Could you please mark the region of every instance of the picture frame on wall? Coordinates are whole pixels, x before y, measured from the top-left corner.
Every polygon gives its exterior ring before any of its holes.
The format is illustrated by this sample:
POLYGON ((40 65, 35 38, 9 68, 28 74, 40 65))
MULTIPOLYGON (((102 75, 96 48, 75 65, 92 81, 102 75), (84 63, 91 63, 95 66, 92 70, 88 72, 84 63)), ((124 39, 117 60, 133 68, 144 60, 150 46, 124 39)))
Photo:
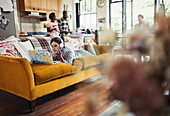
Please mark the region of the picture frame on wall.
POLYGON ((7 30, 7 28, 9 24, 9 20, 3 16, 0 16, 0 28, 3 28, 1 29, 7 30))

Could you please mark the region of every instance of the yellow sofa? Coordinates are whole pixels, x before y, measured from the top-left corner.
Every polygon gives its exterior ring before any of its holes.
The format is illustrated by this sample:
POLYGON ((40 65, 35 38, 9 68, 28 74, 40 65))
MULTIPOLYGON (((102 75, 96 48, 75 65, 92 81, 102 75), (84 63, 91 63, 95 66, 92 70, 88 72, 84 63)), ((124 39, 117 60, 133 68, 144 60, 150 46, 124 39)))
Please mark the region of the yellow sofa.
MULTIPOLYGON (((96 45, 94 47, 98 55, 99 56, 90 57, 92 56, 86 57, 81 57, 75 60, 72 65, 61 63, 54 65, 47 65, 31 64, 24 58, 13 57, 5 56, 0 55, 0 89, 1 89, 8 92, 26 99, 26 100, 30 101, 30 111, 33 112, 35 107, 35 103, 36 99, 43 96, 53 92, 69 86, 80 82, 100 74, 100 72, 94 67, 97 65, 108 56, 108 53, 104 53, 110 51, 114 48, 111 46, 100 46, 96 45), (51 77, 52 73, 50 72, 55 72, 52 68, 53 68, 56 67, 56 71, 58 74, 51 77), (65 70, 64 71, 60 71, 60 70, 62 66, 65 70), (71 71, 71 73, 67 73, 67 71, 71 71), (37 78, 42 77, 39 79, 37 78), (94 60, 89 60, 92 59, 94 60), (44 69, 46 68, 47 70, 44 69)), ((87 46, 84 47, 87 48, 87 46)))

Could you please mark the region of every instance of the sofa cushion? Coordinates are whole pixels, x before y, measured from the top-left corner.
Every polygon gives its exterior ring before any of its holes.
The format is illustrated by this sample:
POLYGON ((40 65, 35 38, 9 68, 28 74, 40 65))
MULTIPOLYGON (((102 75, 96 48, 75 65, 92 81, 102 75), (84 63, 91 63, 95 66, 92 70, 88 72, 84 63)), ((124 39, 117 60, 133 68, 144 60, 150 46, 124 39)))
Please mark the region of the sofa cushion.
POLYGON ((72 64, 72 74, 79 72, 82 68, 83 66, 82 62, 81 62, 77 59, 75 59, 72 64))
POLYGON ((106 54, 102 54, 97 56, 86 56, 77 58, 77 60, 78 60, 83 64, 82 69, 86 69, 97 65, 101 63, 102 61, 106 59, 106 57, 107 57, 111 54, 108 53, 104 53, 106 54))
POLYGON ((36 84, 40 84, 51 80, 54 79, 67 75, 72 73, 72 65, 67 64, 63 63, 57 63, 59 64, 51 65, 47 65, 37 64, 33 64, 31 65, 32 67, 36 82, 36 84))
POLYGON ((73 65, 66 64, 64 63, 60 63, 53 65, 47 65, 37 64, 33 64, 31 65, 32 67, 33 72, 35 77, 36 83, 36 84, 40 84, 51 80, 54 79, 61 78, 59 77, 65 76, 67 75, 76 73, 81 70, 83 65, 80 61, 76 60, 73 63, 73 65))

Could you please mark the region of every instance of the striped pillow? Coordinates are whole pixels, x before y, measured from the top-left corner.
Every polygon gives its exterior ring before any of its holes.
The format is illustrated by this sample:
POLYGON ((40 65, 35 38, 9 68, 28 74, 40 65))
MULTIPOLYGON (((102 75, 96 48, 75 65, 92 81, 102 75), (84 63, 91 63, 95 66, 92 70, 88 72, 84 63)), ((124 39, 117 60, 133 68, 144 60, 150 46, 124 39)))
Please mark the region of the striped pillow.
POLYGON ((29 40, 30 41, 32 45, 35 50, 40 50, 45 49, 52 53, 52 50, 50 44, 51 38, 49 37, 28 37, 26 38, 19 38, 19 41, 24 42, 24 41, 28 41, 29 40))

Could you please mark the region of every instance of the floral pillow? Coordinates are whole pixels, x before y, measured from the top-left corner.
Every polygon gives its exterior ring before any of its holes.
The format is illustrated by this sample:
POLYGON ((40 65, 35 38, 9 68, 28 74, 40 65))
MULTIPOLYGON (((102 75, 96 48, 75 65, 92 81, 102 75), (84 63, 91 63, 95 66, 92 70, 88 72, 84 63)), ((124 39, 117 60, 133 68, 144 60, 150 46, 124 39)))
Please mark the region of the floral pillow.
POLYGON ((68 37, 69 38, 66 38, 65 42, 66 40, 66 46, 68 46, 74 50, 84 50, 84 45, 83 38, 84 40, 83 35, 82 37, 76 38, 73 39, 68 37))
POLYGON ((49 50, 44 49, 42 50, 28 50, 28 52, 31 58, 31 61, 36 64, 54 64, 52 57, 52 55, 47 51, 49 50))
POLYGON ((19 53, 16 49, 13 44, 17 42, 17 40, 9 38, 10 39, 3 40, 5 41, 0 41, 0 55, 5 55, 15 57, 21 57, 19 53))
POLYGON ((3 55, 15 57, 22 57, 20 55, 14 46, 10 44, 2 44, 4 45, 0 45, 0 55, 3 55))

